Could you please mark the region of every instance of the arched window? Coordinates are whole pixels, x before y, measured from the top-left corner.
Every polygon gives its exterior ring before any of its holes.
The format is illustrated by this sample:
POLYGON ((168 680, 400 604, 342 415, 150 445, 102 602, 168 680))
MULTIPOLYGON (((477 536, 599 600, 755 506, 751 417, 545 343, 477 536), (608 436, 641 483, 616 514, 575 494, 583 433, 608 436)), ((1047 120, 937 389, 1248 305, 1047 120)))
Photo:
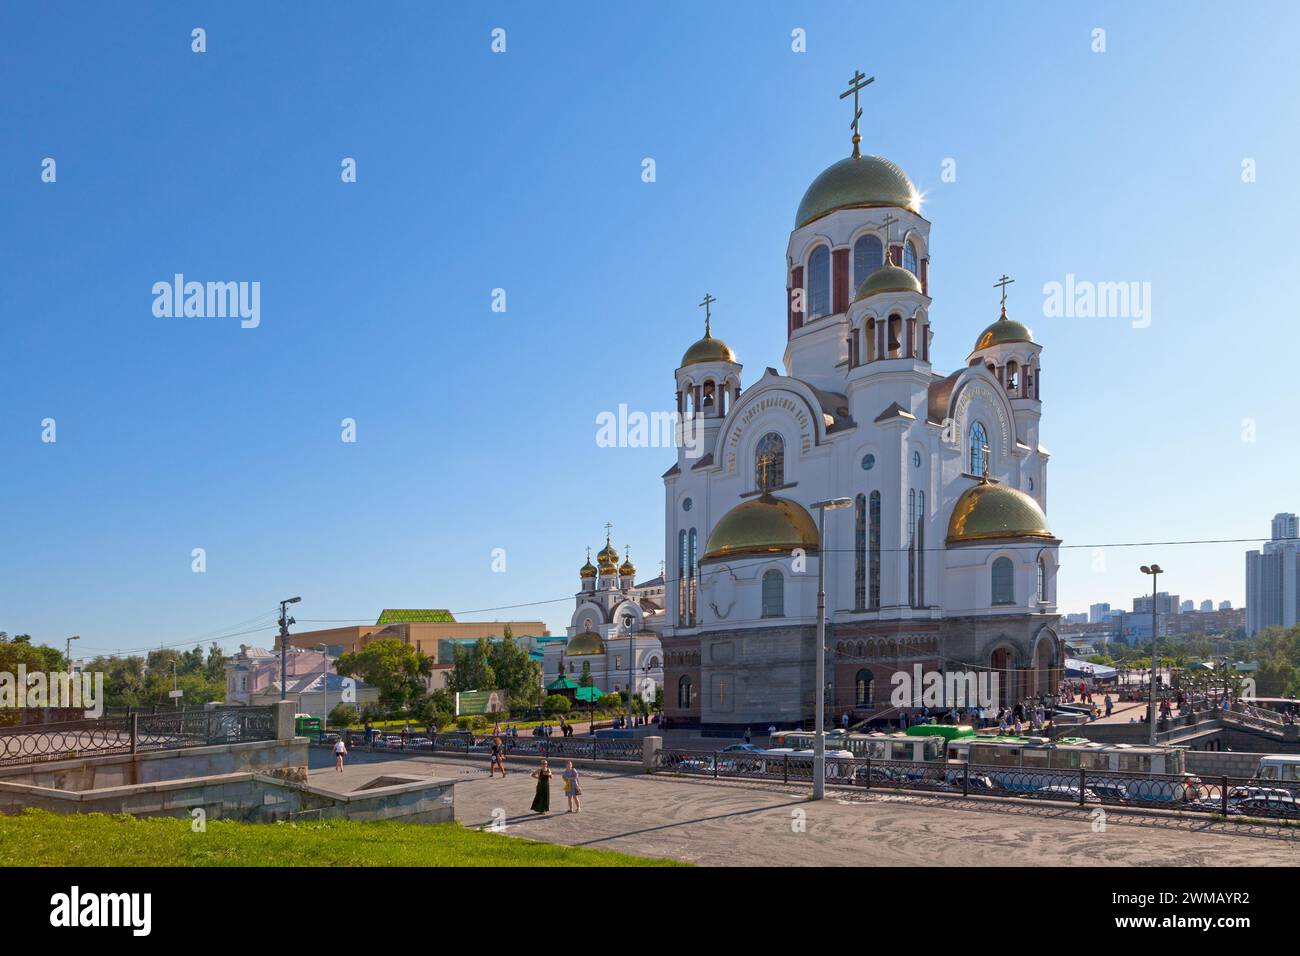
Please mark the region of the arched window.
POLYGON ((903 264, 904 268, 916 275, 918 274, 918 262, 916 248, 913 242, 910 240, 905 244, 904 251, 903 264))
POLYGON ((855 706, 862 707, 870 707, 873 702, 873 692, 874 676, 870 670, 862 669, 857 672, 855 683, 855 706))
POLYGON ((1009 392, 1017 391, 1019 383, 1018 367, 1015 361, 1009 361, 1006 367, 1005 374, 1005 381, 1006 387, 1009 392))
POLYGON ((1045 562, 1041 557, 1037 562, 1037 576, 1036 589, 1038 603, 1046 602, 1047 598, 1047 574, 1045 562))
POLYGON ((814 319, 821 316, 829 314, 831 303, 830 248, 825 245, 819 245, 810 256, 808 266, 808 282, 807 293, 810 317, 814 319))
POLYGON ((784 483, 784 441, 779 433, 769 432, 761 437, 755 449, 755 484, 760 491, 781 487, 784 483))
POLYGON ((679 557, 677 566, 679 626, 685 627, 687 622, 687 608, 688 604, 687 591, 688 564, 687 537, 686 531, 679 531, 679 557))
POLYGON ((969 436, 969 473, 976 476, 983 476, 988 462, 988 438, 986 428, 978 421, 971 425, 969 436))
POLYGON ((780 571, 774 568, 765 572, 762 579, 762 608, 761 617, 766 618, 784 617, 784 577, 780 571))
POLYGON ((881 596, 880 578, 881 570, 881 497, 879 491, 872 491, 869 501, 869 576, 868 593, 869 607, 874 610, 880 608, 881 596))
POLYGON ((681 709, 688 709, 692 706, 693 694, 693 687, 692 682, 686 674, 680 677, 678 684, 678 707, 681 709))
POLYGON ((992 605, 1011 605, 1015 603, 1014 594, 1014 570, 1013 563, 1010 558, 1004 556, 995 559, 992 565, 992 605))
POLYGON ((866 497, 862 494, 858 494, 855 499, 855 548, 854 609, 863 611, 866 606, 866 542, 867 538, 866 497))
POLYGON ((688 574, 689 578, 688 599, 688 616, 690 625, 694 626, 698 621, 697 612, 698 568, 697 530, 692 528, 689 534, 688 574))
POLYGON ((855 291, 871 273, 879 269, 883 263, 883 247, 879 238, 872 234, 868 234, 860 237, 855 243, 853 249, 853 282, 855 291))

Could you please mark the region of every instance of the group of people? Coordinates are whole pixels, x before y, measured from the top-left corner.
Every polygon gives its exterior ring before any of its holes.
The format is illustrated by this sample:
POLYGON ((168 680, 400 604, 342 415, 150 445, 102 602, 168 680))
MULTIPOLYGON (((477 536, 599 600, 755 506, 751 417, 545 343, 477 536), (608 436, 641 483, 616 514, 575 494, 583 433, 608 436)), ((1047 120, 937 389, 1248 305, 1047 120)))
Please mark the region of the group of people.
MULTIPOLYGON (((536 770, 530 775, 538 780, 531 808, 534 813, 544 814, 550 811, 550 781, 553 775, 547 759, 543 758, 536 770)), ((568 803, 568 812, 580 812, 582 791, 579 781, 579 775, 571 760, 566 760, 564 769, 560 775, 563 782, 563 791, 568 803)), ((500 736, 493 736, 490 752, 489 777, 494 777, 499 769, 502 780, 506 775, 503 744, 500 736)))

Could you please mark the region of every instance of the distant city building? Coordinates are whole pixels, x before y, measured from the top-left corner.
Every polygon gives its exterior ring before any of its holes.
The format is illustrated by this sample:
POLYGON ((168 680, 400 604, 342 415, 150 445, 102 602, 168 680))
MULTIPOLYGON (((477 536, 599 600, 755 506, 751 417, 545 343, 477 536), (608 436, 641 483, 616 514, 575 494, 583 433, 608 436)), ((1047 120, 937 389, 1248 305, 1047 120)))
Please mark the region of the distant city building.
POLYGON ((1214 605, 1212 600, 1202 600, 1200 607, 1200 611, 1204 613, 1207 612, 1212 612, 1214 609, 1214 605))
POLYGON ((1272 539, 1264 544, 1262 550, 1253 550, 1246 553, 1246 605, 1245 632, 1250 636, 1269 626, 1292 627, 1300 617, 1300 528, 1295 514, 1279 513, 1272 519, 1272 539))
MULTIPOLYGON (((1179 595, 1166 592, 1159 592, 1155 595, 1156 611, 1158 615, 1172 615, 1178 613, 1179 607, 1179 595)), ((1150 615, 1152 608, 1152 597, 1148 595, 1133 598, 1133 613, 1150 615)))
POLYGON ((1089 623, 1102 623, 1111 615, 1111 607, 1109 603, 1097 603, 1089 606, 1088 619, 1089 623))
POLYGON ((1232 610, 1232 603, 1228 600, 1224 600, 1219 603, 1218 608, 1221 611, 1232 610))
POLYGON ((1088 613, 1079 612, 1081 613, 1071 613, 1064 616, 1064 624, 1085 624, 1090 623, 1088 613))
POLYGON ((1181 602, 1180 611, 1182 613, 1191 613, 1195 611, 1195 604, 1193 600, 1188 599, 1181 602))

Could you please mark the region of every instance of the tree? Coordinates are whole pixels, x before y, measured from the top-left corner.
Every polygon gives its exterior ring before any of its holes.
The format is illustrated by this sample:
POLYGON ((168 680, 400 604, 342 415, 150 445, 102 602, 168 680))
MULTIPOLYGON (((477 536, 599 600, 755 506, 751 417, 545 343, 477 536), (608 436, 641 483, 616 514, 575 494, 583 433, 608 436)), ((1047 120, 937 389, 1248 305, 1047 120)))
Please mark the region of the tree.
POLYGON ((481 639, 470 645, 453 645, 453 667, 448 676, 447 689, 453 692, 464 692, 474 690, 492 690, 498 688, 497 679, 491 663, 491 642, 486 639, 481 639))
POLYGON ((531 659, 527 652, 507 636, 507 639, 489 644, 489 663, 495 677, 495 687, 482 689, 504 689, 507 693, 507 699, 512 707, 534 706, 541 700, 542 692, 541 681, 542 677, 541 664, 531 659))
POLYGON ((552 715, 565 713, 569 711, 571 707, 570 701, 565 697, 559 694, 547 695, 543 703, 543 710, 548 714, 552 715))
POLYGON ((357 677, 379 688, 380 702, 392 709, 402 709, 424 696, 425 684, 424 679, 432 673, 432 660, 396 638, 384 638, 367 644, 359 650, 342 654, 336 661, 335 670, 341 676, 357 677))
POLYGON ((337 727, 347 727, 359 722, 360 715, 355 706, 345 703, 340 703, 330 711, 327 718, 330 725, 337 727))

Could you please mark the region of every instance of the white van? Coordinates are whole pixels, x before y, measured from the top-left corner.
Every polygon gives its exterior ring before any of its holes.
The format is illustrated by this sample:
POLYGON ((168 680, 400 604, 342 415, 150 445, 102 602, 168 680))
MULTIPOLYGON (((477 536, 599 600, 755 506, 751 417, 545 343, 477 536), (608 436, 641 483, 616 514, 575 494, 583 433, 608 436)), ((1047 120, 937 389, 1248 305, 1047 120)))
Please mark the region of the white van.
POLYGON ((1300 755, 1265 755, 1261 759, 1255 775, 1256 779, 1274 781, 1294 783, 1300 783, 1300 755))

